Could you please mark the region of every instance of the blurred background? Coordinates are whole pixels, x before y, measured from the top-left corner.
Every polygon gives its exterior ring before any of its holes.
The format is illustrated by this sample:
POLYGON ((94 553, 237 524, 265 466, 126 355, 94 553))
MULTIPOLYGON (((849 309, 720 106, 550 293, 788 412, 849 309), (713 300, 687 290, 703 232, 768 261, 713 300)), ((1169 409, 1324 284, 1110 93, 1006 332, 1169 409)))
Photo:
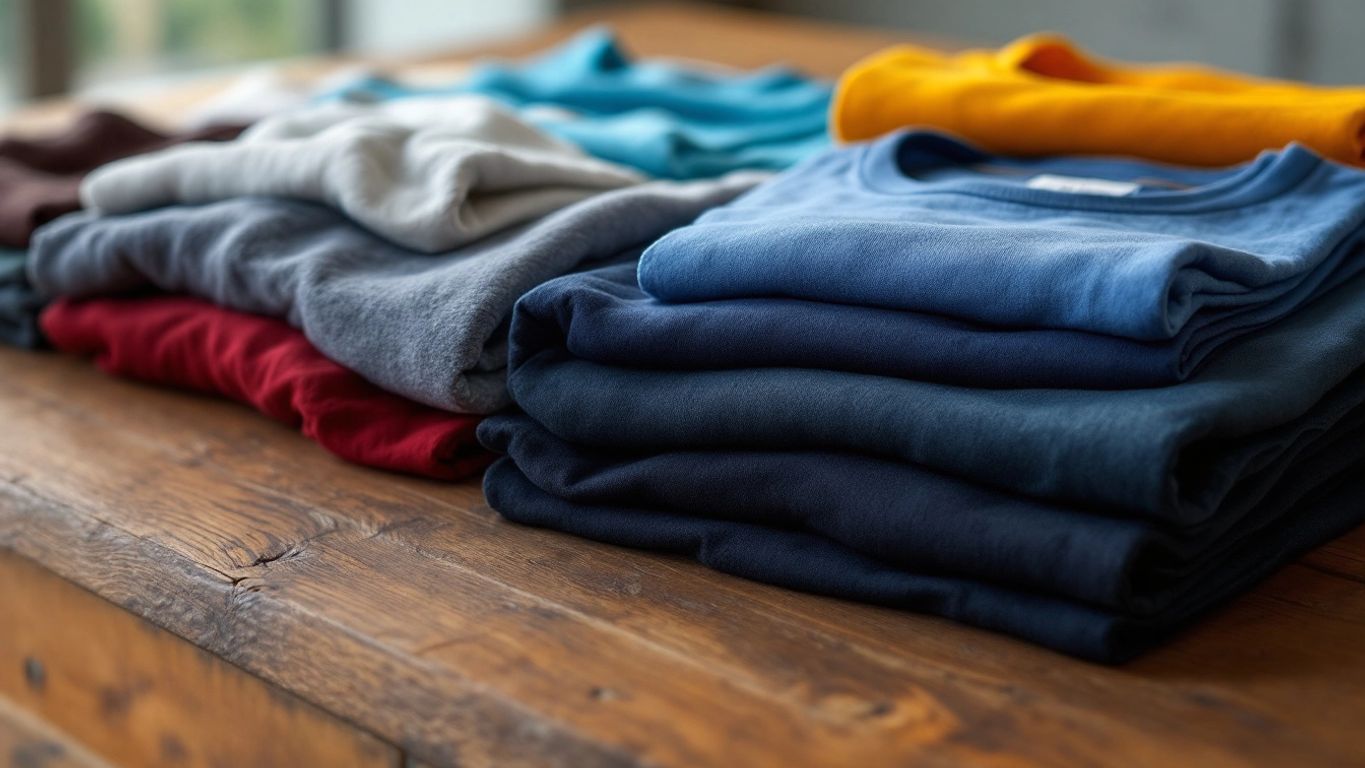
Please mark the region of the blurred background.
MULTIPOLYGON (((516 35, 579 8, 604 4, 583 0, 151 0, 0 0, 0 112, 41 96, 68 93, 117 93, 206 72, 228 72, 255 63, 333 52, 369 55, 411 55, 457 49, 516 35)), ((1197 60, 1250 73, 1329 83, 1365 83, 1365 0, 917 0, 750 0, 723 4, 906 30, 973 44, 998 44, 1022 34, 1043 29, 1064 32, 1099 54, 1130 60, 1197 60)))

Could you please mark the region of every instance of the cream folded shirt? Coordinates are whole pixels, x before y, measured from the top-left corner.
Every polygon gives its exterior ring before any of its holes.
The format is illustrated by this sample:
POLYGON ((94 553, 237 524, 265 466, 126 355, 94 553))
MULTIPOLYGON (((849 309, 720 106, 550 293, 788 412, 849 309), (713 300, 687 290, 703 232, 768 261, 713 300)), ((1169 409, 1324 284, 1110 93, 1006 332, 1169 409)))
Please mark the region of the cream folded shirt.
POLYGON ((83 206, 98 214, 119 214, 176 204, 200 204, 247 196, 287 197, 329 204, 370 230, 398 244, 426 252, 445 251, 542 216, 600 192, 644 181, 634 170, 594 158, 528 124, 486 97, 469 95, 407 100, 377 104, 328 103, 264 119, 231 143, 190 144, 109 164, 88 175, 80 188, 83 206))

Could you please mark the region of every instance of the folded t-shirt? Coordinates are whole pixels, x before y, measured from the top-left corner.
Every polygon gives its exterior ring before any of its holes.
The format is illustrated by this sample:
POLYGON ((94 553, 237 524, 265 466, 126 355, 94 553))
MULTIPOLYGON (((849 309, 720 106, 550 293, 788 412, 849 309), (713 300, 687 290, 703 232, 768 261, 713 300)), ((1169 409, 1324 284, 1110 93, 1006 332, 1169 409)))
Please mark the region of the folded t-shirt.
POLYGON ((167 135, 144 126, 120 114, 104 111, 92 111, 82 115, 63 131, 45 136, 0 138, 0 247, 27 248, 33 229, 63 214, 80 208, 79 183, 85 174, 95 168, 118 159, 188 141, 218 141, 230 139, 242 131, 242 127, 235 125, 212 126, 179 135, 167 135))
POLYGON ((734 299, 670 304, 649 297, 636 284, 636 264, 631 262, 557 279, 527 294, 517 305, 517 319, 524 331, 556 335, 575 357, 607 365, 674 370, 761 367, 816 368, 985 387, 1132 388, 1164 385, 1185 379, 1203 362, 1208 344, 1190 351, 1171 341, 1144 342, 1078 331, 991 326, 925 313, 783 298, 734 299))
MULTIPOLYGON (((901 569, 952 574, 1077 600, 1136 616, 1158 616, 1247 564, 1229 556, 1246 541, 1274 528, 1344 474, 1365 470, 1365 409, 1357 408, 1335 421, 1327 432, 1297 443, 1283 473, 1246 477, 1215 517, 1193 526, 1175 526, 1147 520, 1092 513, 1083 506, 1056 504, 998 491, 904 462, 845 452, 810 450, 703 450, 650 453, 581 447, 562 440, 525 415, 503 417, 480 432, 488 448, 510 456, 525 476, 546 492, 575 503, 658 510, 768 527, 804 530, 901 569)), ((1361 397, 1365 376, 1359 376, 1334 399, 1361 397)), ((1365 509, 1343 511, 1343 523, 1365 520, 1365 509)))
POLYGON ((0 344, 31 348, 43 345, 37 316, 44 303, 31 287, 25 275, 26 250, 35 229, 58 216, 80 209, 79 183, 86 172, 108 161, 186 141, 231 139, 243 129, 239 126, 227 125, 211 126, 174 136, 163 135, 115 112, 93 111, 81 115, 72 125, 57 133, 35 137, 0 137, 0 344))
POLYGON ((23 250, 0 249, 0 344, 28 348, 41 346, 42 338, 38 323, 38 314, 44 303, 27 279, 26 268, 27 252, 23 250))
POLYGON ((632 166, 654 176, 679 179, 709 177, 744 168, 780 170, 829 146, 826 128, 832 87, 784 68, 771 68, 749 73, 736 73, 657 60, 633 61, 605 28, 587 31, 556 49, 523 63, 486 62, 476 66, 466 79, 441 87, 419 87, 380 77, 362 77, 329 95, 334 98, 370 101, 438 94, 481 93, 523 110, 523 116, 552 134, 576 144, 595 156, 632 166))
POLYGON ((1365 171, 1324 161, 1301 145, 1264 154, 1251 164, 1223 171, 1178 168, 1131 160, 1063 157, 1027 160, 992 156, 937 133, 893 134, 874 143, 833 151, 773 179, 752 193, 653 244, 640 259, 639 280, 643 290, 665 301, 777 296, 929 312, 998 325, 1075 329, 1145 340, 1173 339, 1192 357, 1284 315, 1365 267, 1365 171))
POLYGON ((173 204, 203 203, 254 195, 288 197, 327 203, 378 234, 406 247, 429 252, 445 251, 541 216, 602 191, 641 182, 636 172, 583 155, 579 150, 532 127, 483 96, 466 97, 416 100, 386 105, 320 105, 262 120, 233 142, 186 145, 106 165, 84 179, 80 194, 86 208, 101 214, 127 213, 173 204))
POLYGON ((970 51, 949 56, 910 46, 898 46, 874 55, 852 67, 840 80, 831 119, 834 134, 843 141, 866 140, 905 126, 934 127, 959 134, 994 152, 1022 155, 1067 154, 1131 155, 1190 165, 1224 165, 1249 160, 1259 152, 1297 141, 1338 162, 1365 165, 1365 88, 1313 86, 1294 82, 1261 79, 1189 65, 1131 65, 1108 62, 1086 55, 1062 37, 1039 35, 1024 38, 997 51, 970 51))
POLYGON ((761 449, 851 451, 901 459, 990 486, 1036 497, 1081 503, 1105 512, 1194 525, 1215 518, 1247 478, 1282 473, 1296 450, 1352 409, 1362 394, 1340 389, 1365 363, 1365 279, 1363 275, 1341 286, 1279 323, 1226 345, 1186 382, 1172 386, 1138 390, 981 389, 837 371, 789 368, 671 371, 602 365, 575 358, 545 327, 514 320, 509 384, 515 403, 558 437, 583 446, 635 452, 716 449, 761 449))
POLYGON ((279 320, 222 309, 200 299, 176 296, 53 302, 41 315, 42 327, 58 351, 94 356, 98 365, 109 374, 221 396, 249 404, 271 418, 293 426, 337 456, 359 464, 426 477, 453 480, 476 474, 485 468, 492 458, 475 441, 476 417, 454 415, 391 395, 320 354, 299 332, 279 320))
POLYGON ((43 295, 85 297, 155 287, 169 292, 194 294, 231 308, 283 318, 302 331, 324 354, 390 391, 433 406, 466 413, 487 413, 506 405, 506 330, 515 300, 541 282, 624 253, 633 255, 655 238, 753 186, 759 176, 738 174, 714 181, 646 183, 596 195, 536 221, 442 255, 408 252, 362 229, 331 208, 280 199, 244 198, 197 207, 171 207, 120 217, 69 216, 43 229, 35 239, 29 266, 31 282, 43 295))
MULTIPOLYGON (((980 492, 974 502, 989 506, 962 508, 968 519, 954 521, 934 512, 948 478, 926 485, 924 477, 906 478, 894 468, 842 455, 775 453, 758 455, 704 452, 641 457, 621 463, 559 442, 526 417, 498 415, 480 426, 480 438, 489 447, 512 452, 488 469, 483 487, 490 505, 512 521, 560 530, 614 544, 683 553, 723 572, 795 589, 940 615, 980 627, 1004 632, 1083 658, 1110 663, 1123 661, 1162 641, 1200 615, 1256 583, 1291 558, 1359 524, 1365 481, 1359 462, 1345 470, 1328 447, 1324 463, 1309 462, 1273 503, 1285 513, 1263 527, 1227 538, 1208 560, 1174 576, 1174 588, 1136 614, 1029 589, 1031 580, 1075 586, 1090 573, 1146 575, 1152 564, 1105 562, 1132 550, 1125 546, 1142 538, 1139 523, 1096 517, 1076 528, 1077 516, 1031 507, 1025 502, 980 492), (850 540, 866 544, 878 534, 867 554, 845 543, 850 540), (976 577, 960 574, 974 557, 976 577)), ((1357 446, 1364 436, 1358 429, 1340 440, 1357 446)), ((1132 591, 1142 595, 1151 587, 1138 584, 1132 591)))

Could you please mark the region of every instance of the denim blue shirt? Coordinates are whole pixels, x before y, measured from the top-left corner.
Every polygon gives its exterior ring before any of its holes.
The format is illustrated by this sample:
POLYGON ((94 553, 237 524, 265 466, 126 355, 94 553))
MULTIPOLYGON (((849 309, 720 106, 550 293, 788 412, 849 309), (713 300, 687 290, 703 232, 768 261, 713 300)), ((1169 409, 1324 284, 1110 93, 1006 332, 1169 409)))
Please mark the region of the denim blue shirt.
POLYGON ((829 152, 777 177, 729 206, 715 210, 655 243, 640 260, 639 279, 643 290, 664 301, 774 296, 923 311, 1005 326, 1067 328, 1147 340, 1174 339, 1193 347, 1269 322, 1365 268, 1365 171, 1330 163, 1297 144, 1231 169, 1187 169, 1125 159, 1064 157, 1023 159, 991 156, 940 134, 913 131, 829 152))

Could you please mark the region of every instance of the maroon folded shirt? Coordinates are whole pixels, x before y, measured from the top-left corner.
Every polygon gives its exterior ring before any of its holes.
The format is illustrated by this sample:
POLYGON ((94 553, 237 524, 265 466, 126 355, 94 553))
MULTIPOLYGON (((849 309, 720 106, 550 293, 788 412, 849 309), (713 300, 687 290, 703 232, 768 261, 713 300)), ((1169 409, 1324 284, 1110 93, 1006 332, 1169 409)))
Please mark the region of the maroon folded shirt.
POLYGON ((173 295, 131 298, 103 298, 80 301, 60 300, 43 311, 40 322, 52 345, 60 351, 95 356, 97 364, 109 374, 223 396, 251 405, 270 417, 293 426, 337 456, 359 464, 433 478, 458 479, 479 473, 493 458, 479 447, 474 435, 481 417, 451 414, 383 391, 353 372, 325 357, 297 330, 279 320, 228 310, 198 299, 173 295))
POLYGON ((0 138, 0 247, 27 248, 33 230, 55 217, 80 209, 79 186, 85 174, 107 162, 189 141, 229 140, 237 136, 245 126, 216 126, 176 135, 161 134, 119 114, 105 111, 93 111, 83 115, 61 133, 39 138, 0 138))

